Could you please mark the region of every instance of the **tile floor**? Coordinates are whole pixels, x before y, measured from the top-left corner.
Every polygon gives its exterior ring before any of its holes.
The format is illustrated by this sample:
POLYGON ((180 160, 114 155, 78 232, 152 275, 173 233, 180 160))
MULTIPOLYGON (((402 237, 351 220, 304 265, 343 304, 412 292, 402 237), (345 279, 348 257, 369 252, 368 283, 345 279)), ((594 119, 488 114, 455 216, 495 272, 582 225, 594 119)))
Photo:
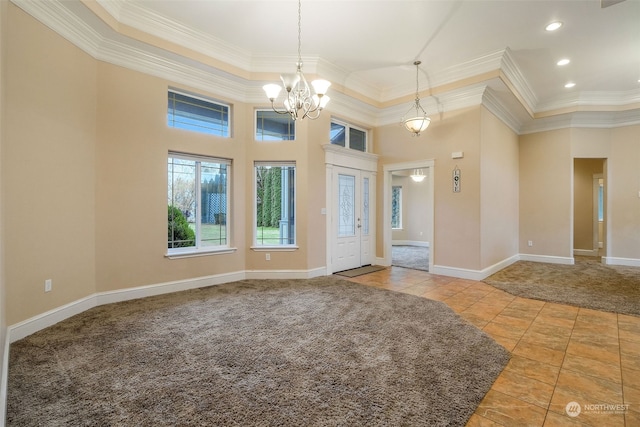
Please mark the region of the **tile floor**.
POLYGON ((516 297, 481 282, 435 275, 420 271, 397 267, 390 267, 381 271, 349 279, 362 284, 411 294, 443 302, 470 322, 491 336, 512 353, 512 357, 466 426, 598 426, 640 427, 640 317, 623 315, 516 297), (573 411, 566 408, 573 404, 573 411))

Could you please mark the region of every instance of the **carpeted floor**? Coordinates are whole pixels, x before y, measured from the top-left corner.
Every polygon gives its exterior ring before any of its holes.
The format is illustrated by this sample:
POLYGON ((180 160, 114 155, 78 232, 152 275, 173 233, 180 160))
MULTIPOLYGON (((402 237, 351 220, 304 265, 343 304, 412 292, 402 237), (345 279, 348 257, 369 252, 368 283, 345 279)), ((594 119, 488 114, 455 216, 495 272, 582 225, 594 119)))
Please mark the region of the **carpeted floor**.
POLYGON ((618 313, 640 316, 640 268, 608 265, 601 264, 599 258, 575 257, 575 265, 568 265, 519 261, 486 278, 483 282, 517 296, 618 313))
POLYGON ((464 426, 509 359, 509 353, 481 331, 467 323, 443 303, 409 295, 368 287, 329 276, 308 280, 248 280, 189 291, 96 307, 10 345, 7 421, 8 426, 95 425, 165 426, 169 425, 300 426, 394 426, 399 425, 464 426))
POLYGON ((420 270, 429 271, 429 247, 405 245, 392 245, 392 265, 395 266, 420 270))

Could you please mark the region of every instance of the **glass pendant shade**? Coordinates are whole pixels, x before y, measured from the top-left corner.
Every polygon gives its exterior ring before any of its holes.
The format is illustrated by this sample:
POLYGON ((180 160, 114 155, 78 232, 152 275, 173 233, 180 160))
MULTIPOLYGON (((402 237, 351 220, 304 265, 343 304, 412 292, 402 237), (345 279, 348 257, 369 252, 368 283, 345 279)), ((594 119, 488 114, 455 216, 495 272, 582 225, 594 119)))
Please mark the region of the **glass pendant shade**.
POLYGON ((415 169, 412 175, 410 175, 411 179, 415 182, 422 182, 425 178, 426 176, 421 169, 415 169))
POLYGON ((318 79, 313 81, 312 80, 311 84, 313 87, 316 94, 321 96, 326 94, 326 93, 328 89, 331 84, 328 80, 318 79))
POLYGON ((323 96, 317 94, 312 97, 314 107, 318 107, 319 109, 323 109, 328 103, 330 101, 330 97, 325 95, 323 96))
POLYGON ((297 73, 293 73, 289 74, 284 74, 280 77, 283 83, 284 87, 287 92, 291 92, 292 88, 296 86, 300 80, 300 75, 297 73))
POLYGON ((430 123, 430 118, 425 116, 418 116, 420 117, 415 117, 404 120, 404 125, 407 130, 415 134, 418 134, 423 131, 426 130, 430 123))
POLYGON ((268 84, 263 86, 263 90, 264 90, 267 96, 267 98, 273 102, 273 100, 277 99, 282 88, 280 85, 274 84, 268 84))

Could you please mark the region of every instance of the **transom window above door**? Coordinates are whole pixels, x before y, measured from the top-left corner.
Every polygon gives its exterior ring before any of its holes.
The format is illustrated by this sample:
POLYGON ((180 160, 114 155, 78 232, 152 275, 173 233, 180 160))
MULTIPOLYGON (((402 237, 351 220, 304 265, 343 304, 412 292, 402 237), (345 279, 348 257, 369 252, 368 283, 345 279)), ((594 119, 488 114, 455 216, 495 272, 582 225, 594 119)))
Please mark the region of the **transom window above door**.
POLYGON ((345 122, 341 122, 337 120, 332 120, 331 125, 330 138, 331 144, 363 152, 367 152, 367 131, 349 124, 345 122))

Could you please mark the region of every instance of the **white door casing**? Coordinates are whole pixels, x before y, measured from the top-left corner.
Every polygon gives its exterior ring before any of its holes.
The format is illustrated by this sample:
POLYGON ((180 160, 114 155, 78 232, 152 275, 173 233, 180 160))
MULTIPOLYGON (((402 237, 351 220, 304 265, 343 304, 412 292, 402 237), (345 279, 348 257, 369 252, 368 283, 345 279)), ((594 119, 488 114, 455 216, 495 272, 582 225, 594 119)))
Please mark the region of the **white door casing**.
POLYGON ((371 195, 371 173, 366 171, 337 167, 333 169, 333 179, 334 199, 331 212, 331 226, 333 230, 334 242, 332 265, 333 271, 342 271, 372 264, 374 260, 371 235, 372 234, 370 201, 371 195))
POLYGON ((328 144, 323 146, 325 150, 326 176, 326 203, 328 215, 326 219, 327 239, 327 255, 326 262, 327 274, 374 263, 376 239, 375 205, 377 162, 377 155, 357 151, 328 144))

